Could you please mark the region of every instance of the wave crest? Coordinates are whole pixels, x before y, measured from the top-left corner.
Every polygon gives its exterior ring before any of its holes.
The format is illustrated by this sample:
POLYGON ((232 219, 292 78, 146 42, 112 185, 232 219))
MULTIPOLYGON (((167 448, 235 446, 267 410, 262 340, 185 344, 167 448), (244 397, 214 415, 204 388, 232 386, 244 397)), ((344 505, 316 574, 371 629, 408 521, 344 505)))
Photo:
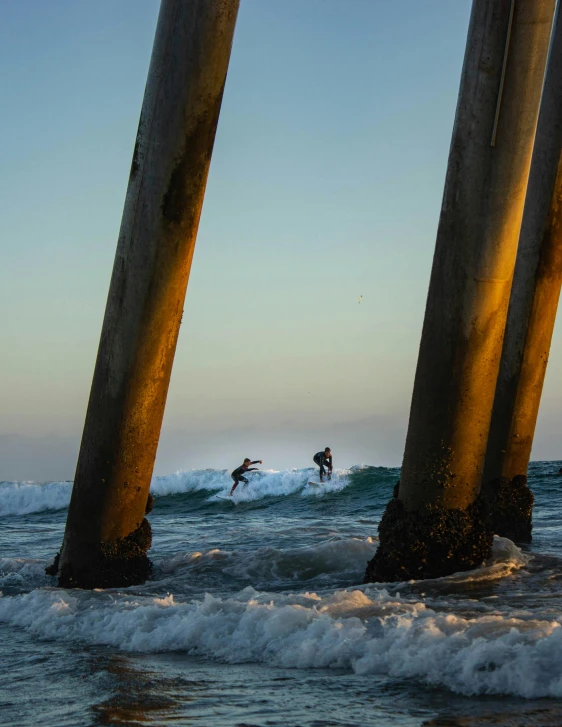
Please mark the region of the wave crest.
MULTIPOLYGON (((320 497, 326 493, 338 492, 348 486, 350 470, 337 470, 333 479, 317 489, 308 487, 308 481, 314 473, 312 469, 264 470, 249 475, 250 482, 247 487, 240 485, 236 491, 235 502, 249 502, 268 497, 284 497, 302 491, 303 496, 320 497)), ((58 510, 67 508, 70 501, 72 481, 42 483, 30 482, 0 482, 0 516, 12 516, 25 515, 50 510, 58 510)), ((218 503, 217 494, 227 495, 232 485, 232 480, 227 470, 187 470, 168 475, 154 477, 151 484, 151 491, 155 498, 194 493, 211 493, 207 501, 218 503)))
POLYGON ((46 483, 24 482, 0 482, 0 516, 12 516, 23 515, 50 510, 57 510, 67 508, 70 501, 72 482, 64 481, 46 483))
POLYGON ((405 598, 381 588, 339 590, 325 596, 312 592, 296 594, 272 594, 249 587, 232 596, 223 598, 207 594, 200 601, 180 602, 171 593, 162 598, 103 592, 95 593, 41 589, 22 596, 0 598, 0 619, 44 638, 108 645, 130 651, 153 652, 176 651, 213 658, 229 663, 260 662, 275 666, 301 668, 344 668, 360 674, 381 674, 447 688, 466 695, 505 694, 530 698, 562 696, 562 639, 561 618, 538 619, 530 614, 490 611, 472 618, 433 609, 417 597, 405 598))

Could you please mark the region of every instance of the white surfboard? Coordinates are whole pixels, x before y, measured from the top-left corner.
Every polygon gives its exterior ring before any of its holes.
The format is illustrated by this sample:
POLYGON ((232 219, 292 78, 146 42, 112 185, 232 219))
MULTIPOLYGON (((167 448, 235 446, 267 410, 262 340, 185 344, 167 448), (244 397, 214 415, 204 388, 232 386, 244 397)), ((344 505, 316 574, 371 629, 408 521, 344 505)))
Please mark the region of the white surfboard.
POLYGON ((234 504, 236 504, 236 500, 232 499, 234 498, 230 496, 225 496, 217 495, 215 496, 219 499, 225 500, 234 504))
POLYGON ((310 481, 309 480, 308 485, 314 487, 319 487, 323 485, 325 483, 321 483, 310 481))

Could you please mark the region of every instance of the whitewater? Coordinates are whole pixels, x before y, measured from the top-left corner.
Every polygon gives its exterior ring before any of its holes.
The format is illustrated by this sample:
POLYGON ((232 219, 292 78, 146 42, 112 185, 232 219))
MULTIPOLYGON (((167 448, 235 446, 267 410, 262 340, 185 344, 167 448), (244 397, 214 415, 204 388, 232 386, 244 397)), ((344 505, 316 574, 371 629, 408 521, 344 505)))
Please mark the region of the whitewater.
POLYGON ((377 525, 399 475, 398 469, 364 466, 339 471, 321 489, 308 486, 314 469, 255 472, 248 486, 238 488, 233 503, 224 499, 232 485, 227 470, 192 470, 152 479, 153 578, 143 586, 93 591, 60 589, 43 570, 60 547, 72 482, 0 482, 0 657, 5 668, 0 701, 0 723, 7 725, 169 724, 258 725, 557 725, 562 723, 562 515, 560 463, 532 463, 529 482, 536 495, 533 545, 521 547, 496 535, 491 559, 475 570, 432 581, 363 585, 364 568, 377 549, 377 525))

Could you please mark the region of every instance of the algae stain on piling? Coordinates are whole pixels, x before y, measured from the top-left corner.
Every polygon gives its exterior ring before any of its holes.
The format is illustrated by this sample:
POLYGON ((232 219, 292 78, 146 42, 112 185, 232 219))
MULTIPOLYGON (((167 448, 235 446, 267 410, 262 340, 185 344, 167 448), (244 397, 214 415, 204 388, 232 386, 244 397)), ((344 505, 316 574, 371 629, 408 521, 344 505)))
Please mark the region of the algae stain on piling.
POLYGON ((164 219, 171 225, 182 225, 188 220, 197 221, 200 216, 213 146, 224 90, 224 83, 212 111, 202 113, 196 121, 193 128, 186 134, 184 147, 184 151, 172 170, 167 187, 162 199, 161 210, 164 219))

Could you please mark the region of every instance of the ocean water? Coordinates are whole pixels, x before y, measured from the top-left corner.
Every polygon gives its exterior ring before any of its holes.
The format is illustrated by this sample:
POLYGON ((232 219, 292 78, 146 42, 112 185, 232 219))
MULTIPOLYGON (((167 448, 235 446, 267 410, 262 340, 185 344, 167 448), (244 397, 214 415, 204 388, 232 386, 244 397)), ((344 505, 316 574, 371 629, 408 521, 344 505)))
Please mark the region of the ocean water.
POLYGON ((217 498, 228 493, 231 481, 225 470, 188 471, 154 479, 151 489, 157 500, 152 514, 154 575, 150 582, 135 588, 88 591, 60 589, 44 571, 61 544, 71 483, 0 483, 0 723, 6 727, 85 725, 204 725, 250 727, 407 726, 474 727, 478 725, 539 726, 562 725, 562 477, 557 474, 562 462, 532 463, 529 480, 536 497, 533 544, 522 549, 497 536, 491 560, 474 571, 430 581, 361 585, 365 566, 377 548, 377 525, 399 474, 397 469, 363 466, 340 472, 321 489, 306 485, 314 470, 253 473, 249 486, 236 492, 236 504, 217 498))

